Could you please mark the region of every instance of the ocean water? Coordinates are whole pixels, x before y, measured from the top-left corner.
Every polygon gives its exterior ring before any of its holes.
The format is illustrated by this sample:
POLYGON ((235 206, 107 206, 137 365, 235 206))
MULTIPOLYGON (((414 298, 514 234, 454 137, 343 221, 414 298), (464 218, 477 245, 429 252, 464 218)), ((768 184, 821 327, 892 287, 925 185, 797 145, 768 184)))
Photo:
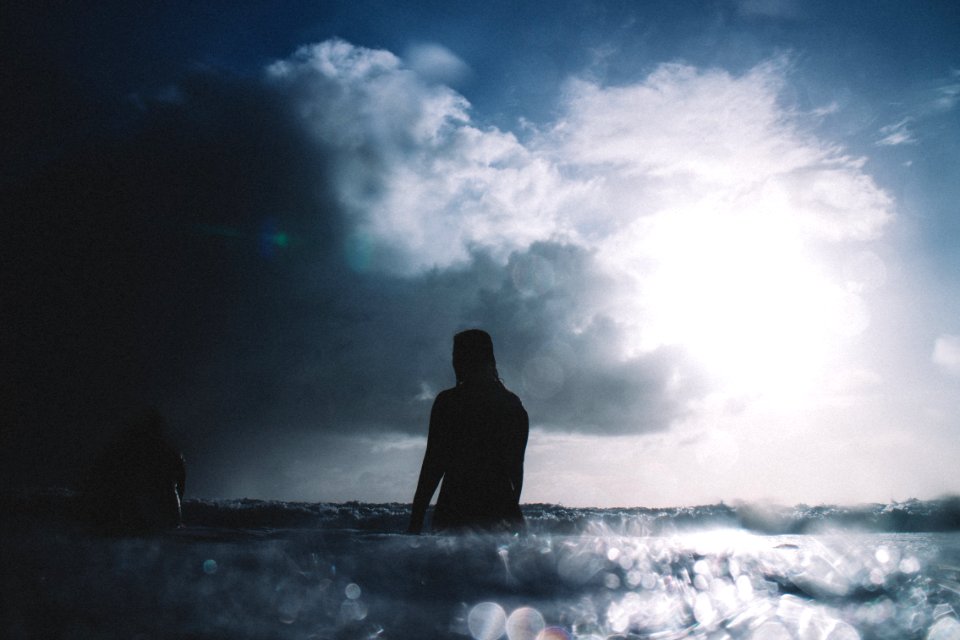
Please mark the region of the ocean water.
POLYGON ((535 505, 524 508, 530 527, 526 535, 404 535, 408 505, 320 505, 248 501, 188 501, 185 505, 186 526, 175 531, 135 536, 104 535, 91 530, 70 516, 71 495, 7 498, 8 519, 0 534, 3 612, 0 633, 4 638, 422 638, 541 640, 620 638, 688 638, 778 640, 928 639, 960 640, 960 533, 949 530, 951 502, 875 505, 851 511, 832 507, 780 509, 716 506, 669 510, 594 510, 535 505), (900 510, 896 519, 882 516, 900 510))

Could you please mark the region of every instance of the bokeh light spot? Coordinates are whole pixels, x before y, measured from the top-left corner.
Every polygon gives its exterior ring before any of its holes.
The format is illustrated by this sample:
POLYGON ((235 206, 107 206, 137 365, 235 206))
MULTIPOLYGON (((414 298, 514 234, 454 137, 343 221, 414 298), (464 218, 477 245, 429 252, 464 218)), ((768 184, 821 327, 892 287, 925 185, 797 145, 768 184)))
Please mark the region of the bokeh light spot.
POLYGON ((944 617, 933 624, 930 628, 925 640, 960 640, 960 623, 955 617, 944 617))
POLYGON ((838 620, 832 630, 826 635, 824 640, 861 640, 861 636, 853 627, 846 623, 838 620))
POLYGON ((303 606, 303 597, 299 590, 288 583, 277 588, 277 613, 279 621, 284 624, 293 624, 298 618, 303 606))
POLYGON ((917 573, 920 569, 920 564, 917 558, 911 556, 903 559, 899 564, 899 570, 904 573, 917 573))
POLYGON ((343 621, 356 621, 363 620, 367 615, 367 609, 364 604, 357 600, 346 600, 341 604, 340 611, 340 616, 343 621))
POLYGON ((792 640, 793 636, 785 626, 779 622, 775 621, 767 621, 754 630, 750 636, 750 640, 792 640))
POLYGON ((473 607, 468 615, 467 624, 471 636, 476 640, 495 640, 504 634, 506 627, 506 614, 504 610, 499 604, 492 602, 482 602, 473 607))
POLYGON ((217 572, 218 568, 218 564, 215 560, 211 559, 206 559, 202 564, 202 568, 205 574, 211 575, 217 572))
POLYGON ((698 623, 704 626, 709 626, 714 622, 717 617, 717 612, 713 605, 710 596, 706 593, 699 593, 696 597, 693 610, 694 616, 698 623))
POLYGON ((535 640, 539 634, 545 627, 545 622, 543 616, 536 609, 529 607, 521 607, 512 612, 506 622, 506 632, 509 640, 535 640))
MULTIPOLYGON (((544 629, 537 635, 536 640, 570 640, 570 636, 564 628, 552 626, 554 627, 548 627, 544 629)), ((594 638, 597 636, 588 636, 587 639, 594 638)))

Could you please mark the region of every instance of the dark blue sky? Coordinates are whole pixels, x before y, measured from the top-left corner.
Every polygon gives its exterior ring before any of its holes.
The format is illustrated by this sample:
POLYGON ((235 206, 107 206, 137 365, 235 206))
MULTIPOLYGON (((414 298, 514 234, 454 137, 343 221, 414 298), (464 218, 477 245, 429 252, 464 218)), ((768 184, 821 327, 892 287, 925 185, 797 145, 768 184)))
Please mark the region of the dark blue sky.
POLYGON ((6 477, 16 482, 69 482, 115 426, 143 405, 158 405, 190 460, 192 486, 200 495, 397 500, 412 492, 430 397, 453 381, 447 360, 452 331, 480 324, 493 333, 505 382, 524 399, 533 422, 527 499, 606 504, 660 504, 757 497, 810 501, 904 498, 957 490, 960 351, 960 186, 960 6, 946 3, 741 1, 737 2, 441 2, 7 3, 2 14, 2 203, 4 211, 2 331, 6 477), (591 469, 626 452, 656 463, 591 477, 591 469), (690 457, 709 467, 700 481, 675 467, 690 457), (874 479, 906 447, 906 471, 874 479), (854 474, 863 480, 841 491, 833 480, 854 474), (864 454, 846 461, 834 451, 853 446, 864 454), (550 471, 568 467, 578 489, 550 471), (585 445, 597 459, 577 457, 585 445))

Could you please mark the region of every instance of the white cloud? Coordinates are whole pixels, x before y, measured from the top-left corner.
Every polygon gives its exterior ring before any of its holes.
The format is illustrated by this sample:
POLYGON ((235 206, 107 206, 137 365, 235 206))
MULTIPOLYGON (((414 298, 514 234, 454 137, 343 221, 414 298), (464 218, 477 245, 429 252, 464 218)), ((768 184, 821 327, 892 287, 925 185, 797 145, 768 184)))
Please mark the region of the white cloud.
POLYGON ((404 56, 408 66, 424 78, 433 82, 438 82, 448 84, 455 84, 469 74, 469 68, 465 62, 444 46, 434 43, 422 43, 411 46, 407 51, 404 56))
POLYGON ((905 144, 914 144, 918 141, 908 127, 912 124, 914 119, 911 117, 906 117, 901 120, 890 125, 885 126, 880 129, 880 133, 883 137, 875 143, 884 146, 895 146, 905 144))
POLYGON ((309 131, 337 153, 338 187, 342 202, 353 211, 358 229, 400 252, 405 262, 392 268, 420 270, 465 260, 471 246, 487 247, 505 259, 510 250, 526 247, 538 240, 563 239, 602 249, 623 227, 665 211, 709 205, 722 215, 768 208, 771 198, 789 210, 798 228, 831 240, 870 239, 890 220, 891 201, 861 170, 861 162, 799 130, 791 114, 776 102, 786 74, 781 63, 762 64, 740 78, 718 70, 702 72, 685 65, 663 65, 641 82, 619 87, 603 87, 580 79, 570 82, 562 110, 564 116, 525 145, 511 133, 472 124, 466 99, 447 87, 426 85, 391 54, 332 41, 301 49, 292 59, 271 65, 269 72, 274 81, 290 92, 309 131))
POLYGON ((537 140, 535 147, 590 187, 588 196, 562 213, 578 240, 594 248, 599 261, 624 280, 621 290, 611 292, 609 314, 633 328, 633 354, 664 344, 681 344, 720 368, 721 375, 747 385, 798 386, 801 378, 821 372, 837 340, 862 332, 870 322, 861 294, 847 289, 842 273, 833 273, 816 255, 827 246, 849 246, 877 239, 893 216, 893 201, 862 169, 864 162, 802 130, 796 116, 777 102, 787 72, 780 61, 759 66, 739 77, 718 70, 702 71, 683 65, 664 65, 640 83, 608 88, 584 81, 570 82, 563 117, 537 140))
MULTIPOLYGON (((409 51, 405 59, 334 40, 307 48, 268 69, 270 83, 321 150, 325 164, 317 179, 331 192, 337 219, 357 257, 350 263, 363 274, 330 275, 331 287, 343 287, 316 309, 330 323, 311 326, 304 343, 325 339, 320 387, 363 389, 348 406, 324 399, 324 420, 365 433, 422 429, 433 392, 449 383, 448 349, 443 337, 464 326, 486 326, 495 336, 501 375, 531 410, 532 430, 525 500, 566 500, 584 504, 672 504, 770 496, 797 501, 887 499, 897 491, 928 493, 956 478, 952 465, 924 465, 925 481, 885 472, 916 434, 901 431, 902 416, 918 413, 907 400, 893 407, 889 388, 903 382, 874 355, 894 344, 876 342, 886 323, 870 321, 899 275, 877 243, 894 217, 894 201, 867 173, 864 162, 816 133, 808 115, 784 107, 780 97, 790 79, 790 65, 778 59, 740 74, 676 64, 661 65, 648 75, 614 87, 577 77, 567 81, 553 123, 526 126, 519 135, 475 122, 466 98, 438 81, 409 51), (870 454, 849 459, 853 444, 870 454)), ((408 499, 423 440, 400 435, 377 447, 352 434, 346 437, 368 462, 349 470, 332 458, 319 476, 308 459, 302 467, 302 493, 377 499, 408 499)), ((940 336, 932 358, 947 371, 960 373, 960 337, 940 336)), ((909 136, 909 118, 884 132, 909 136)), ((907 452, 919 462, 920 448, 907 452)))
POLYGON ((932 361, 944 371, 953 375, 960 375, 960 335, 947 334, 943 334, 936 339, 932 356, 932 361))
POLYGON ((835 341, 862 332, 870 323, 861 292, 847 289, 845 275, 816 258, 825 247, 868 242, 879 237, 893 216, 893 201, 863 170, 863 162, 801 127, 801 117, 778 102, 789 68, 782 59, 759 65, 743 75, 665 63, 644 79, 615 87, 580 79, 569 80, 555 122, 532 132, 524 143, 512 133, 473 123, 466 99, 448 87, 428 83, 391 54, 331 41, 305 48, 268 69, 272 83, 287 94, 306 129, 330 155, 335 193, 347 217, 350 250, 364 254, 354 266, 406 276, 466 265, 479 250, 505 266, 514 252, 524 252, 539 242, 562 243, 589 251, 609 282, 601 301, 572 300, 577 332, 602 317, 616 325, 621 361, 667 346, 680 344, 708 362, 737 363, 736 376, 756 383, 787 372, 780 362, 796 361, 783 385, 822 366, 835 341))
POLYGON ((922 127, 927 120, 935 118, 953 110, 960 100, 960 72, 953 70, 946 79, 937 79, 935 87, 925 89, 919 100, 919 104, 910 114, 906 115, 898 121, 882 127, 879 131, 880 137, 875 144, 881 146, 895 146, 907 144, 915 144, 919 142, 915 130, 922 127))
POLYGON ((373 244, 373 268, 407 274, 466 262, 474 245, 489 249, 505 260, 508 253, 554 235, 559 226, 555 216, 558 202, 578 186, 565 183, 550 162, 531 153, 511 133, 476 127, 467 116, 468 101, 445 85, 428 85, 390 53, 359 48, 339 40, 300 49, 291 60, 278 62, 268 69, 272 82, 288 91, 308 131, 334 155, 334 186, 361 243, 373 244))
MULTIPOLYGON (((937 88, 938 95, 934 102, 935 109, 941 111, 948 111, 953 109, 960 100, 960 83, 955 81, 937 88)), ((960 73, 953 72, 953 79, 960 77, 960 73)))

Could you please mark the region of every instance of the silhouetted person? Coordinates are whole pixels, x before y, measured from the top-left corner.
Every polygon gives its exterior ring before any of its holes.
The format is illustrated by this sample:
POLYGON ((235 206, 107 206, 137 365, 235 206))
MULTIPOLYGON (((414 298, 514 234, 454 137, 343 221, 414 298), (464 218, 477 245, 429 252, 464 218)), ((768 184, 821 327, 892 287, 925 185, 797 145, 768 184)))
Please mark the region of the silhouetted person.
POLYGON ((185 486, 185 464, 182 456, 165 437, 165 420, 157 411, 150 411, 133 422, 116 437, 98 457, 89 471, 83 484, 85 499, 91 521, 103 528, 122 531, 146 531, 179 526, 181 522, 181 503, 185 486))
POLYGON ((473 329, 454 335, 453 364, 457 383, 454 388, 442 391, 435 399, 431 413, 427 446, 413 503, 409 532, 421 532, 427 507, 438 484, 442 482, 432 522, 433 530, 470 529, 518 530, 524 524, 519 505, 523 476, 523 463, 529 428, 527 414, 518 397, 505 388, 498 376, 491 337, 484 331, 473 329))

